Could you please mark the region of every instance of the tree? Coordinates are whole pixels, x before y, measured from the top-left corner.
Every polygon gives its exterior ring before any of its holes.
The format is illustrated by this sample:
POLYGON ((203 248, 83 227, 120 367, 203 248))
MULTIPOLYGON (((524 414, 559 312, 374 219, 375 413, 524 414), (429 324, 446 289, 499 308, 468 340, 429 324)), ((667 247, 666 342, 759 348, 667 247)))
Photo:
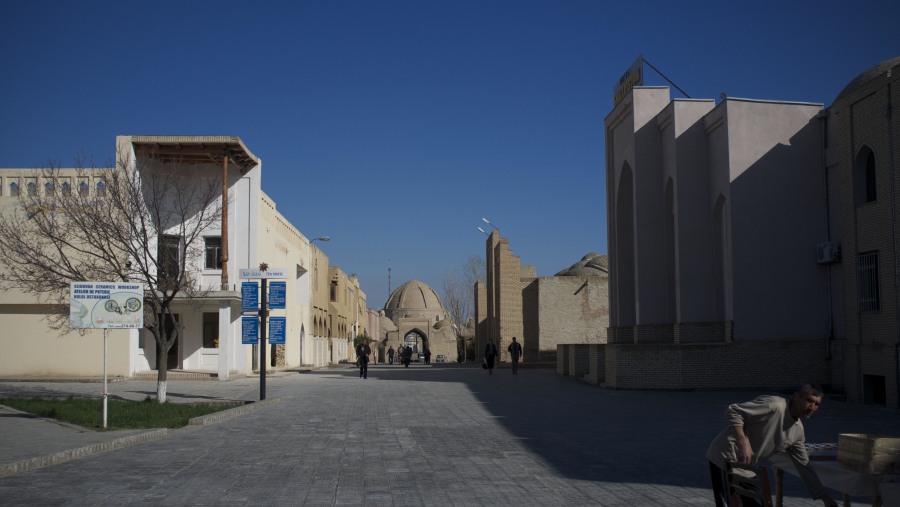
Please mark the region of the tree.
POLYGON ((35 181, 46 182, 45 191, 21 193, 17 204, 0 215, 0 288, 20 290, 52 305, 47 318, 49 326, 63 334, 71 331, 68 320, 69 283, 76 281, 128 281, 144 283, 144 327, 152 333, 158 346, 157 363, 158 374, 157 399, 161 403, 166 401, 167 355, 183 328, 174 318, 173 306, 175 302, 201 297, 208 293, 193 280, 191 269, 204 254, 202 233, 216 227, 222 215, 221 180, 213 170, 196 178, 196 171, 185 172, 183 165, 155 159, 152 154, 135 159, 123 156, 108 168, 87 167, 80 159, 73 170, 53 166, 35 171, 35 181), (97 182, 93 188, 82 186, 87 181, 97 182))
MULTIPOLYGON (((474 292, 476 282, 485 280, 485 262, 480 256, 470 256, 462 267, 461 274, 454 269, 448 270, 445 275, 443 288, 445 305, 456 327, 457 337, 459 339, 459 331, 461 327, 466 325, 470 318, 474 307, 474 292)), ((460 344, 461 354, 465 354, 465 346, 460 344)))

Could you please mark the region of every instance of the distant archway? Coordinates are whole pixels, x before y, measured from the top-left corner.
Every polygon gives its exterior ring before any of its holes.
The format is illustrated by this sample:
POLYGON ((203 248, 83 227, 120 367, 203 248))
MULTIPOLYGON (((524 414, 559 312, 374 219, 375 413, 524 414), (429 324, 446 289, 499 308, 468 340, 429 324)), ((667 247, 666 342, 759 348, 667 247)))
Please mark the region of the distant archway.
POLYGON ((428 335, 417 328, 410 330, 404 335, 403 340, 404 346, 411 346, 413 353, 413 358, 417 358, 416 354, 423 353, 429 347, 428 342, 428 335))

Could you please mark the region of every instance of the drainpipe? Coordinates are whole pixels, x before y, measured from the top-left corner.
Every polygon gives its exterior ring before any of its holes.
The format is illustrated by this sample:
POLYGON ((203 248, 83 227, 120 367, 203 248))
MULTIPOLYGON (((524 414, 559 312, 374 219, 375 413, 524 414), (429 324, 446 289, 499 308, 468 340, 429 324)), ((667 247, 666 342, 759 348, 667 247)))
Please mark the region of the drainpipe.
MULTIPOLYGON (((823 109, 817 114, 820 120, 821 130, 821 160, 824 208, 825 242, 831 241, 830 232, 830 213, 829 190, 827 170, 827 120, 830 114, 827 109, 823 109)), ((833 339, 833 299, 831 278, 832 276, 832 269, 830 263, 826 267, 827 321, 827 331, 824 344, 825 352, 825 359, 829 361, 832 357, 831 342, 833 339)))
POLYGON ((897 391, 897 405, 900 409, 900 304, 897 299, 900 295, 900 261, 898 257, 896 201, 895 172, 893 127, 892 122, 892 104, 891 85, 887 86, 887 106, 885 112, 887 123, 889 165, 888 169, 891 177, 891 210, 892 232, 892 243, 895 274, 894 282, 895 298, 895 313, 897 337, 894 344, 895 374, 895 382, 897 391))

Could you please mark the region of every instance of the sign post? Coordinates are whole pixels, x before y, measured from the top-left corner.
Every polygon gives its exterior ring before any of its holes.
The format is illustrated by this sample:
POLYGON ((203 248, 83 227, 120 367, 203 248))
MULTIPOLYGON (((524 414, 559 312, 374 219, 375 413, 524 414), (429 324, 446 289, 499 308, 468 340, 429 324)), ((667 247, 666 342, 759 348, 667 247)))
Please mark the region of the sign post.
MULTIPOLYGON (((269 269, 266 263, 262 263, 259 270, 241 269, 239 275, 241 279, 261 279, 261 298, 257 292, 259 305, 259 316, 258 335, 260 354, 259 360, 260 380, 260 401, 266 400, 266 358, 267 304, 268 279, 287 279, 287 270, 282 268, 269 269)), ((244 282, 242 286, 242 309, 251 311, 249 300, 252 300, 253 291, 250 286, 256 286, 256 282, 244 282)), ((284 308, 283 304, 284 300, 282 289, 281 294, 281 308, 284 308)), ((245 337, 241 343, 248 343, 245 337)))
POLYGON ((102 418, 103 428, 107 428, 108 400, 107 356, 107 341, 108 329, 139 329, 144 327, 143 315, 144 292, 142 283, 118 282, 70 282, 70 327, 77 329, 103 329, 103 378, 102 418))

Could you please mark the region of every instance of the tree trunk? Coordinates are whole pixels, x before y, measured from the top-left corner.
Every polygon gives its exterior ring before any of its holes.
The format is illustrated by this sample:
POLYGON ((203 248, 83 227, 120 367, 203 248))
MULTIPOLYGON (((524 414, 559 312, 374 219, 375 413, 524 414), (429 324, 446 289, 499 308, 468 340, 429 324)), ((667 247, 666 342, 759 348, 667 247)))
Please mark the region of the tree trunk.
POLYGON ((157 359, 158 378, 157 383, 157 399, 158 403, 165 403, 167 394, 167 383, 168 361, 168 347, 160 347, 160 353, 157 359))

